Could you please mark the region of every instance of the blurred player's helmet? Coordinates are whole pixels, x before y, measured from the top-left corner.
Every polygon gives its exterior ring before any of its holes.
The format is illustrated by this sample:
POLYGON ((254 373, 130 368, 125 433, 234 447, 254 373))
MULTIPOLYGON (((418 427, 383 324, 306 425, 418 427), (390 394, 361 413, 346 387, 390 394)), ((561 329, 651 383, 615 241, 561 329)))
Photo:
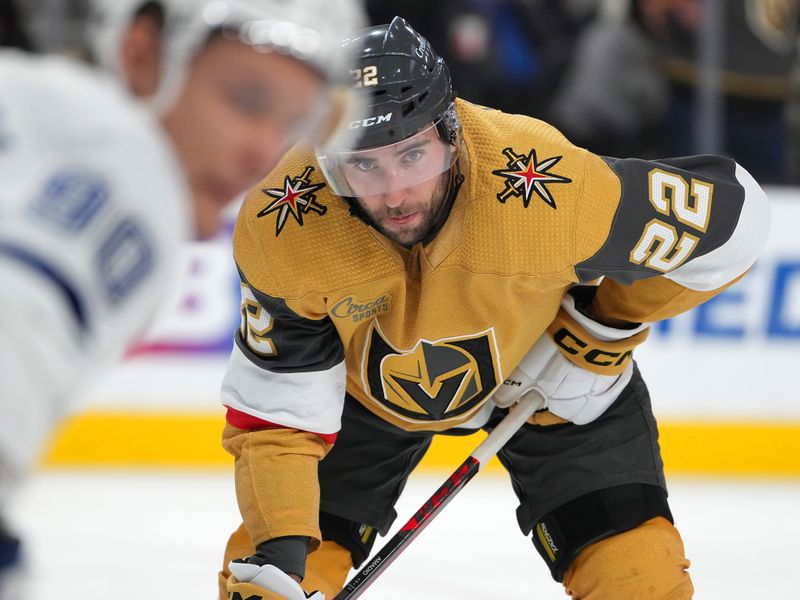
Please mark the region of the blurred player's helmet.
POLYGON ((182 86, 188 65, 212 32, 221 30, 232 34, 240 41, 266 51, 277 52, 300 59, 330 80, 334 80, 344 72, 345 56, 341 49, 341 40, 366 22, 360 0, 208 0, 92 0, 93 13, 90 33, 93 50, 99 63, 119 72, 119 49, 124 31, 136 14, 148 4, 160 7, 164 15, 164 65, 159 89, 152 102, 157 111, 163 111, 171 105, 182 86))
POLYGON ((417 185, 449 170, 457 162, 461 140, 461 129, 455 109, 455 96, 448 67, 442 58, 435 53, 429 42, 400 17, 395 17, 390 24, 365 29, 343 43, 348 55, 356 57, 350 65, 351 82, 362 99, 363 112, 348 121, 347 127, 351 135, 345 142, 316 148, 317 159, 334 193, 346 197, 375 195, 417 185), (391 173, 385 157, 406 157, 408 149, 415 150, 408 161, 397 161, 391 173), (431 153, 433 137, 442 147, 431 153), (419 159, 419 148, 425 149, 426 155, 419 159))

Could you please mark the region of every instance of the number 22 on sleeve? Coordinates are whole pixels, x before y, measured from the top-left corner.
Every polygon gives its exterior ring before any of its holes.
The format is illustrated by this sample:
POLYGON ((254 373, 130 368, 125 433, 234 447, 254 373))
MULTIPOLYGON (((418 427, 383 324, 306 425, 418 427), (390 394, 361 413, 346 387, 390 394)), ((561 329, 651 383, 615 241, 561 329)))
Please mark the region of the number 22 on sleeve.
MULTIPOLYGON (((649 183, 649 200, 658 212, 665 215, 673 214, 677 220, 700 233, 704 233, 708 227, 713 193, 713 185, 695 179, 691 179, 691 196, 689 192, 689 184, 682 176, 654 168, 648 175, 649 183)), ((655 270, 666 273, 675 269, 688 259, 699 243, 699 237, 686 232, 679 235, 676 228, 656 217, 647 223, 642 235, 630 254, 630 261, 635 264, 642 264, 655 270)))

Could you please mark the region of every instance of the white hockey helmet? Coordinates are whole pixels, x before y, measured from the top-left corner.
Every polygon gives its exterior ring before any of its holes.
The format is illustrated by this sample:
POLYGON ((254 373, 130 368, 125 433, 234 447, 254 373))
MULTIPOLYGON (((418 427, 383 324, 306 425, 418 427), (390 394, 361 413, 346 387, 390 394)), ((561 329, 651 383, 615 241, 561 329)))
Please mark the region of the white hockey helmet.
POLYGON ((347 71, 344 66, 347 61, 341 48, 342 38, 365 25, 366 19, 361 0, 91 0, 93 12, 90 28, 92 48, 100 64, 119 73, 120 45, 124 31, 141 8, 151 3, 159 6, 164 12, 164 61, 159 89, 151 100, 154 109, 160 113, 168 109, 175 100, 183 84, 189 63, 206 41, 211 32, 221 29, 236 33, 238 39, 245 43, 302 60, 330 81, 336 81, 347 71))

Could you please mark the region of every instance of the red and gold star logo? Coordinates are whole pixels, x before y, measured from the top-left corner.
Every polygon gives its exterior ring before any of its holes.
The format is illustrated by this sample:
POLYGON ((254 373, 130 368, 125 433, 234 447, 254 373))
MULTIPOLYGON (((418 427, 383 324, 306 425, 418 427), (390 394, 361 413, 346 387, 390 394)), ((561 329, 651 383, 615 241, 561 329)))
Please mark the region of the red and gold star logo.
POLYGON ((287 221, 289 215, 293 216, 301 227, 303 223, 303 215, 312 211, 324 216, 328 208, 317 203, 315 193, 325 187, 325 183, 311 184, 310 177, 315 168, 308 165, 299 177, 292 178, 286 175, 283 188, 266 189, 262 190, 265 194, 275 199, 271 204, 258 213, 256 217, 262 217, 273 212, 278 212, 278 217, 276 223, 276 237, 280 234, 287 221))
POLYGON ((529 206, 532 192, 536 193, 544 202, 553 208, 557 208, 555 201, 546 184, 559 183, 571 183, 571 179, 553 173, 549 170, 561 160, 561 155, 538 162, 535 149, 531 149, 527 156, 516 154, 511 147, 503 149, 503 154, 508 158, 507 169, 503 169, 492 171, 493 174, 505 178, 506 188, 496 196, 500 202, 504 203, 511 197, 522 196, 525 209, 529 206))

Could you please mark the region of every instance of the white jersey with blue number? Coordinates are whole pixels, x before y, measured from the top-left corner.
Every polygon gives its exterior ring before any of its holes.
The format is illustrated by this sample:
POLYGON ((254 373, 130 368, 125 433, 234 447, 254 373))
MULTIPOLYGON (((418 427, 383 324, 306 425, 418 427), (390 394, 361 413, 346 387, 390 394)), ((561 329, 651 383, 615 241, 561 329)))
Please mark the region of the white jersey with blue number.
POLYGON ((100 72, 67 59, 34 57, 14 52, 0 52, 0 366, 0 463, 19 471, 32 461, 55 420, 62 415, 79 386, 100 366, 119 357, 146 327, 173 281, 180 247, 188 236, 192 219, 187 191, 178 160, 154 116, 128 96, 115 80, 100 72))

